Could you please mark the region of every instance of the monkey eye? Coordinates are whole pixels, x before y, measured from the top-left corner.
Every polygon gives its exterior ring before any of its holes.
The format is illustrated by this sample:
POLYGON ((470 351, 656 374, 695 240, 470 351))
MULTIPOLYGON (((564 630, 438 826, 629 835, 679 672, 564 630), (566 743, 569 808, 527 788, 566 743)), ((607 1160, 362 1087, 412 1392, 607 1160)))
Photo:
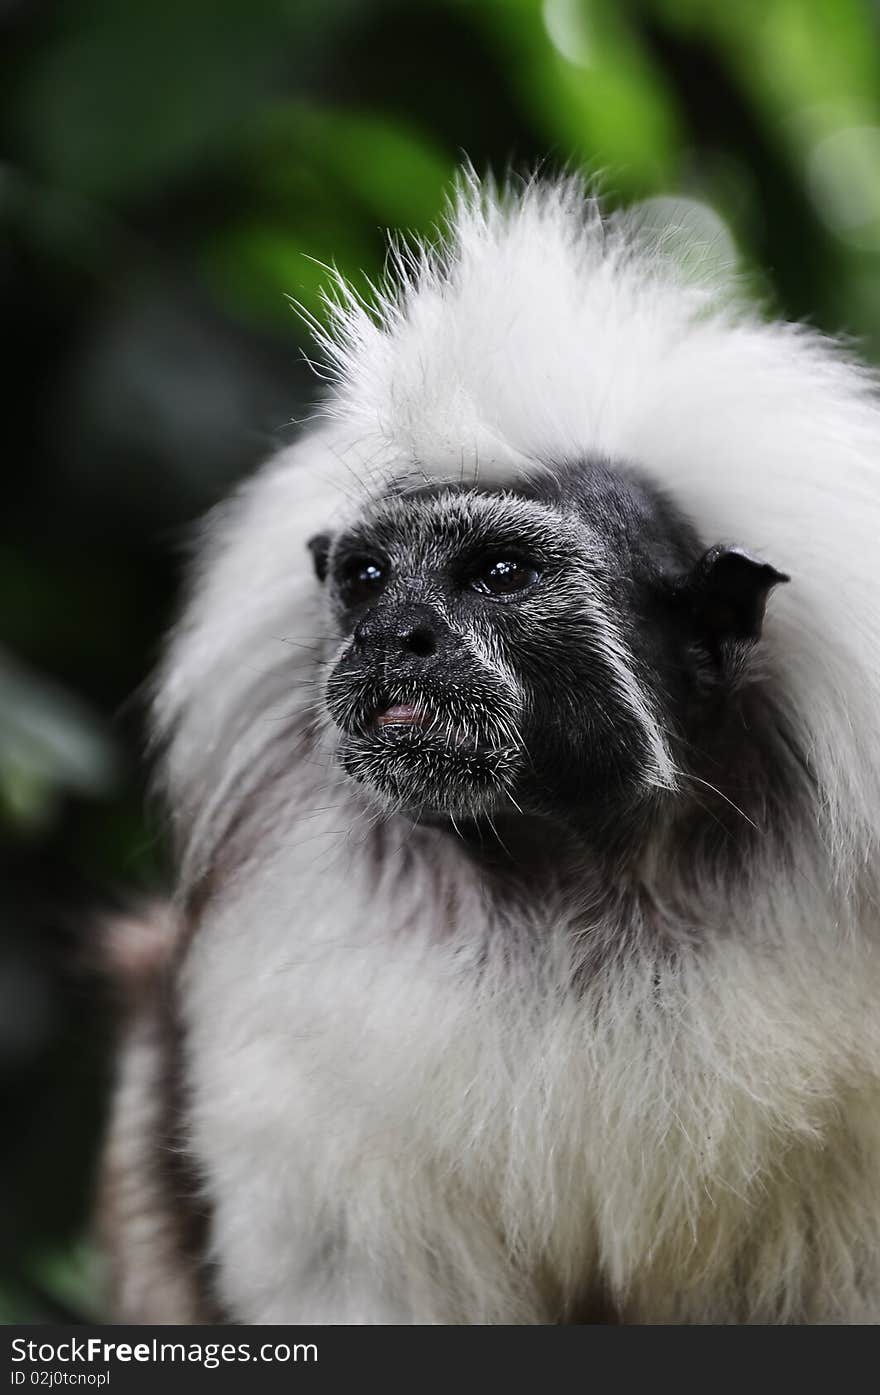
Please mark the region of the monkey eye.
POLYGON ((379 592, 387 579, 387 564, 378 558, 367 556, 353 556, 346 560, 340 572, 340 588, 348 604, 356 604, 370 599, 379 592))
POLYGON ((499 557, 486 560, 471 577, 470 584, 471 588, 482 594, 492 596, 508 596, 525 590, 535 585, 541 577, 536 567, 529 562, 511 557, 499 557))

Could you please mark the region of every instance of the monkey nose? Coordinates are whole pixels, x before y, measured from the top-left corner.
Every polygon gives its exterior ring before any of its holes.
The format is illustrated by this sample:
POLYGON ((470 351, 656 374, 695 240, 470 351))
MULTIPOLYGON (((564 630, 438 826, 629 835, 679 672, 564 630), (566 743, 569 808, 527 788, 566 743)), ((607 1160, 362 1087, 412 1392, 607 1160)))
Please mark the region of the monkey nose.
POLYGON ((423 622, 402 626, 398 632, 397 637, 400 647, 404 652, 412 654, 418 657, 429 657, 437 652, 437 636, 431 627, 423 622))
POLYGON ((421 611, 390 614, 372 613, 362 618, 354 630, 354 639, 356 647, 363 651, 371 650, 387 654, 396 654, 421 658, 429 658, 436 654, 440 646, 440 638, 437 627, 430 616, 421 611))

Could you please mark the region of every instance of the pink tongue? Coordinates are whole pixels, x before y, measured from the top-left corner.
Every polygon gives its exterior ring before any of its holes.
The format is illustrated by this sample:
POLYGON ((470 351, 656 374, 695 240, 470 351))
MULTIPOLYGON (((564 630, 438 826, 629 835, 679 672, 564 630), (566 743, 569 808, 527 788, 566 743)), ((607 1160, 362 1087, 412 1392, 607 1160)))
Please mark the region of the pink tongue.
POLYGON ((412 704, 394 704, 378 714, 375 719, 377 725, 400 724, 421 724, 424 719, 412 704))

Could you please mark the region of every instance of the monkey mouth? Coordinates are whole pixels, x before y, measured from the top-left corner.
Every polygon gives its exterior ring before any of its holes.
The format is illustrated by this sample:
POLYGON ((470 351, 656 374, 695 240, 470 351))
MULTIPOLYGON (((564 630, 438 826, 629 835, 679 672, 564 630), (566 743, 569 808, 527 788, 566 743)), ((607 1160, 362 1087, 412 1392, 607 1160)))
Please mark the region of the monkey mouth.
POLYGON ((381 799, 399 810, 461 814, 495 806, 515 777, 520 751, 504 740, 479 700, 461 686, 452 691, 424 687, 392 690, 383 685, 347 683, 342 675, 331 678, 328 687, 328 712, 343 737, 337 749, 337 760, 349 776, 372 789, 381 799))
POLYGON ((404 746, 423 743, 438 744, 448 750, 477 752, 480 744, 476 737, 451 720, 439 710, 419 702, 394 702, 387 705, 380 703, 366 724, 366 734, 379 737, 396 745, 404 746))
POLYGON ((434 713, 410 703, 393 703, 373 713, 370 725, 373 729, 383 729, 391 727, 412 727, 421 728, 433 726, 436 721, 434 713))

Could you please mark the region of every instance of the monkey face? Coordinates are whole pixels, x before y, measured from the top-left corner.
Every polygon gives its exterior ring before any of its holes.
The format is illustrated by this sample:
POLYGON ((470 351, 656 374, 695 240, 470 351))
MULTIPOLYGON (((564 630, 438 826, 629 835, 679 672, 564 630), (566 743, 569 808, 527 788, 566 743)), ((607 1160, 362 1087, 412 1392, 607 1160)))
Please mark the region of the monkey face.
MULTIPOLYGON (((357 524, 335 539, 321 536, 310 543, 319 577, 326 582, 342 641, 326 686, 327 709, 341 736, 338 751, 343 768, 388 805, 419 817, 474 818, 516 811, 577 823, 618 824, 676 785, 675 733, 686 727, 705 654, 697 643, 699 601, 710 598, 719 567, 702 560, 706 583, 693 581, 699 545, 686 524, 645 493, 600 469, 592 476, 592 497, 567 497, 556 484, 495 493, 450 485, 397 490, 370 506, 357 524)), ((739 590, 767 589, 780 574, 729 549, 715 550, 742 560, 733 594, 719 598, 742 624, 739 590)))
POLYGON ((343 644, 327 685, 327 707, 342 736, 338 756, 345 770, 390 805, 422 817, 477 818, 509 809, 555 815, 569 805, 605 799, 640 753, 632 715, 614 694, 621 679, 607 653, 615 645, 602 609, 602 548, 575 512, 532 496, 449 488, 394 493, 369 509, 359 524, 335 540, 313 540, 316 569, 326 577, 343 644))
POLYGON ((389 497, 329 549, 328 574, 332 604, 345 642, 327 684, 327 708, 342 734, 338 758, 351 776, 369 786, 387 803, 415 814, 468 818, 491 811, 511 798, 527 754, 523 726, 524 693, 494 613, 507 614, 511 632, 516 631, 516 611, 526 612, 542 579, 543 564, 512 500, 500 509, 498 500, 445 492, 389 497))

